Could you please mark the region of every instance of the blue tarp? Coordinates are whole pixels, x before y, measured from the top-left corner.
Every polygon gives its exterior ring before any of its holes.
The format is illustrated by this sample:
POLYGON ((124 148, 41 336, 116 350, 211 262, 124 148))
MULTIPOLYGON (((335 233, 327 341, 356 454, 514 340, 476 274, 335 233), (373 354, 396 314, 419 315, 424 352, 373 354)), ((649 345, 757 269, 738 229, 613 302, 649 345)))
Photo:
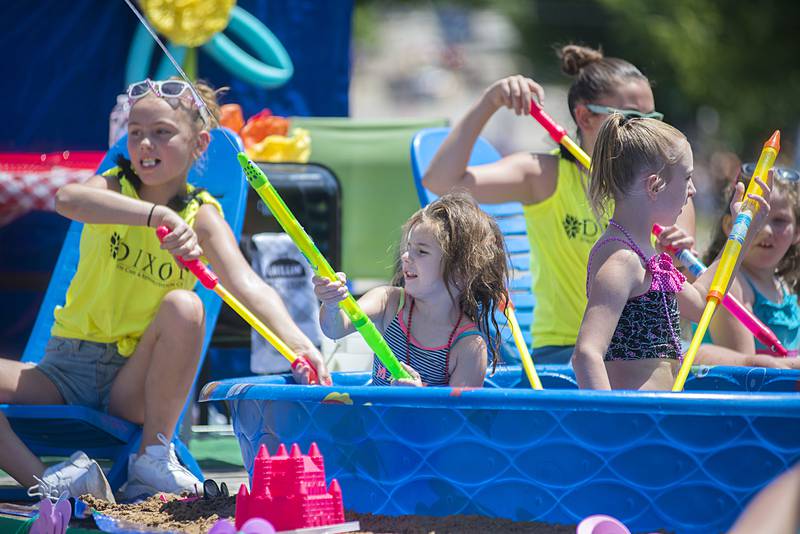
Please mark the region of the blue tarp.
MULTIPOLYGON (((115 95, 124 90, 124 73, 128 50, 138 21, 123 0, 39 0, 35 2, 0 2, 0 76, 3 80, 0 90, 4 113, 0 135, 0 151, 46 151, 103 149, 107 147, 108 115, 115 102, 115 95)), ((308 116, 348 116, 352 0, 240 0, 237 4, 262 20, 284 45, 294 64, 295 74, 288 84, 276 90, 255 89, 235 79, 203 52, 199 52, 199 74, 216 86, 228 85, 232 89, 226 101, 242 103, 247 116, 269 106, 276 114, 308 116)), ((158 53, 153 64, 163 58, 158 53)))

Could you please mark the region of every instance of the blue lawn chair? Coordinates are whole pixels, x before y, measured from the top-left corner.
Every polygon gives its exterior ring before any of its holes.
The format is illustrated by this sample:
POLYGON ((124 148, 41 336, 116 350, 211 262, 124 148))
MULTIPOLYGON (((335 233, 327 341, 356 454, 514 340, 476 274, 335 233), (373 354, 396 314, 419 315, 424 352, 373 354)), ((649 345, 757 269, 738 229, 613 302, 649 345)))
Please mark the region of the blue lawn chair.
MULTIPOLYGON (((41 456, 68 456, 77 450, 83 450, 92 458, 113 460, 113 465, 107 477, 114 492, 127 480, 128 455, 139 449, 142 430, 141 426, 87 407, 63 405, 0 405, 14 430, 34 453, 41 456)), ((194 185, 205 188, 220 201, 227 221, 238 240, 244 220, 247 185, 233 149, 225 138, 226 134, 240 144, 237 136, 228 130, 225 134, 219 129, 215 129, 205 157, 191 169, 188 181, 194 185)), ((54 308, 64 303, 67 289, 77 267, 82 223, 71 222, 33 329, 22 357, 22 361, 35 363, 43 357, 54 318, 54 308)), ((221 298, 198 284, 196 290, 205 307, 205 338, 198 370, 201 368, 221 305, 221 298)), ((203 476, 199 466, 178 434, 184 416, 194 401, 190 394, 176 429, 173 440, 179 460, 202 481, 203 476)), ((127 156, 125 136, 108 151, 97 172, 102 172, 114 166, 117 156, 121 153, 127 156)), ((18 488, 1 488, 0 499, 15 499, 25 493, 18 488)))
MULTIPOLYGON (((521 204, 516 201, 498 204, 481 204, 481 208, 496 219, 505 240, 509 261, 510 276, 509 291, 524 338, 530 350, 532 341, 530 329, 532 323, 535 300, 531 290, 530 257, 530 248, 521 204)), ((438 197, 422 185, 422 178, 438 148, 451 130, 447 128, 429 128, 421 130, 412 137, 411 150, 411 159, 414 181, 421 205, 425 206, 438 197)), ((480 136, 476 141, 467 164, 471 166, 489 163, 499 160, 501 156, 493 146, 480 136)), ((503 358, 507 363, 519 363, 519 356, 508 329, 504 327, 503 358)), ((505 324, 505 318, 499 313, 498 324, 505 324)))

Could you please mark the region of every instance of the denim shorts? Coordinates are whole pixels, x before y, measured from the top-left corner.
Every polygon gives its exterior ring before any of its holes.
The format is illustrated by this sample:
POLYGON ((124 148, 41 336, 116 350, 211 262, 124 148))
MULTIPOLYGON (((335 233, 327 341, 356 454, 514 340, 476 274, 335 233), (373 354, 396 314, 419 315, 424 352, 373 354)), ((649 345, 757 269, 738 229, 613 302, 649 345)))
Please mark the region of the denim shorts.
POLYGON ((45 355, 36 367, 55 384, 66 404, 80 405, 107 411, 110 398, 111 387, 118 372, 128 359, 118 353, 116 343, 100 343, 82 340, 52 336, 46 346, 45 355))

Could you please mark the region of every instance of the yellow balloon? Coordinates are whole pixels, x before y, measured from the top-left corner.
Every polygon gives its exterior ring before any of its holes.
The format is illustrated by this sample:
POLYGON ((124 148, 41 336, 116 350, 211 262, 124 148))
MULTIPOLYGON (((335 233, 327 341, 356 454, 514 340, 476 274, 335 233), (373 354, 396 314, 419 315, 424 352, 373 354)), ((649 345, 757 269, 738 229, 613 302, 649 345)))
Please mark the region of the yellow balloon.
POLYGON ((231 11, 235 4, 235 0, 141 0, 141 7, 147 19, 158 32, 164 35, 175 44, 191 47, 197 47, 206 43, 217 33, 223 31, 228 25, 231 11))

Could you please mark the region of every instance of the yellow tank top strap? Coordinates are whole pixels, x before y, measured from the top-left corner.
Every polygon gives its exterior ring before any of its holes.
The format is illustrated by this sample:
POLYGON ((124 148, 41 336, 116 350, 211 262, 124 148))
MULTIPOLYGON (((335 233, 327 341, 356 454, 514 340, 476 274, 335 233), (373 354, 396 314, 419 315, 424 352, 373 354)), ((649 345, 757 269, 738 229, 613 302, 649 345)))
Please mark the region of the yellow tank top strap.
POLYGON ((399 287, 400 293, 400 295, 399 302, 396 314, 400 314, 403 309, 405 300, 405 291, 403 287, 399 287))

